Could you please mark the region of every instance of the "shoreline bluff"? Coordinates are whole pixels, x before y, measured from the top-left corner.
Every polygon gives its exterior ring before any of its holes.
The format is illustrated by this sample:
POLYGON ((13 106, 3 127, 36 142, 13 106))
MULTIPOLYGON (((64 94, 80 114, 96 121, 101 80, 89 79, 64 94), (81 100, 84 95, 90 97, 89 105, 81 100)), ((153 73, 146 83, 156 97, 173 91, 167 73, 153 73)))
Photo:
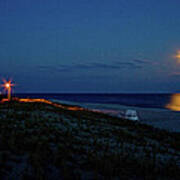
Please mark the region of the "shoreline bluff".
POLYGON ((0 168, 0 179, 23 179, 34 178, 39 179, 41 178, 50 179, 115 179, 119 178, 126 179, 143 179, 147 177, 151 179, 178 179, 180 175, 180 133, 170 132, 153 127, 149 125, 122 119, 97 112, 93 112, 86 109, 81 110, 81 107, 58 104, 58 106, 38 100, 26 101, 27 100, 20 101, 16 100, 11 102, 4 102, 0 104, 0 168))

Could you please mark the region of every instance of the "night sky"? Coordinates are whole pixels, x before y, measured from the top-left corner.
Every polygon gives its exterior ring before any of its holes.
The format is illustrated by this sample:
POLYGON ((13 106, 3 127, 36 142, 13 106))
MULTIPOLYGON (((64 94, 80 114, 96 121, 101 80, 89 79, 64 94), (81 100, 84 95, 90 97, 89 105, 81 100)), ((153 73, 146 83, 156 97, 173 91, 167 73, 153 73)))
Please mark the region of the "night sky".
POLYGON ((90 92, 94 93, 104 92, 109 93, 128 92, 176 92, 180 91, 180 65, 174 57, 177 52, 180 48, 180 0, 91 0, 0 0, 0 78, 12 78, 16 84, 15 91, 19 93, 41 92, 45 93, 52 92, 90 92))

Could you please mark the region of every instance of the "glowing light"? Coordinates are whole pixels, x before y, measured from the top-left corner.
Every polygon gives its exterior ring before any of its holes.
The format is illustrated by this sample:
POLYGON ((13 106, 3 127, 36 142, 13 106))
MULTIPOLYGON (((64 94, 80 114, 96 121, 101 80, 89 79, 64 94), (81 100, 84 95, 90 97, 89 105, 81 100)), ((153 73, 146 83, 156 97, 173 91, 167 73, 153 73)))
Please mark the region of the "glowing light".
POLYGON ((72 111, 79 111, 86 110, 84 108, 80 107, 73 106, 69 106, 67 107, 60 104, 55 103, 51 101, 43 99, 20 99, 17 101, 27 103, 31 103, 35 102, 48 104, 58 108, 60 108, 72 111))
POLYGON ((177 60, 178 63, 180 63, 180 50, 178 50, 176 55, 174 56, 177 60))
MULTIPOLYGON (((53 106, 57 108, 59 108, 71 111, 83 111, 87 110, 83 108, 82 107, 74 106, 66 106, 56 103, 53 102, 45 99, 33 99, 25 98, 27 99, 19 98, 13 98, 14 100, 22 103, 42 103, 47 104, 53 106)), ((10 100, 5 98, 1 100, 1 103, 4 103, 9 101, 10 100)))
POLYGON ((172 96, 169 104, 166 105, 166 109, 167 108, 174 111, 180 111, 180 94, 178 93, 173 95, 172 96))
POLYGON ((10 84, 8 83, 4 85, 6 86, 4 87, 9 88, 10 86, 10 84))
POLYGON ((4 84, 2 85, 1 86, 5 88, 6 91, 7 89, 8 93, 8 99, 10 102, 11 98, 11 90, 14 85, 14 83, 13 85, 11 80, 7 81, 3 79, 4 84))

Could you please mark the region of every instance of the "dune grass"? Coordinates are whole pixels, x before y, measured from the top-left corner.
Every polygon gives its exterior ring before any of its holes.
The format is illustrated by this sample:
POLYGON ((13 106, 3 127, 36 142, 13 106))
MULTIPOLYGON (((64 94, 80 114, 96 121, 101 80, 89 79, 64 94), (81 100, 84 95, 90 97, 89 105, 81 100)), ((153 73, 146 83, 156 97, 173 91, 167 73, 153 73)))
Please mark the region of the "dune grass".
POLYGON ((43 103, 31 103, 7 102, 0 105, 0 178, 19 179, 98 179, 113 179, 117 178, 126 179, 179 179, 180 175, 180 134, 158 129, 151 126, 109 116, 101 113, 93 112, 87 110, 79 111, 74 111, 63 108, 59 108, 43 103))

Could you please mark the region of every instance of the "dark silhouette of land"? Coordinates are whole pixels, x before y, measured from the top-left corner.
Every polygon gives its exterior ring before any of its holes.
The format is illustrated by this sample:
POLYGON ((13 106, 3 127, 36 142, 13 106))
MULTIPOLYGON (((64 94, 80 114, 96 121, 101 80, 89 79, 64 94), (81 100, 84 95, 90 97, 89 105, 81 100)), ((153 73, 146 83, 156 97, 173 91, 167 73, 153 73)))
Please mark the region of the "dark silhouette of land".
POLYGON ((0 104, 0 179, 178 179, 180 176, 180 134, 158 129, 151 126, 114 117, 100 113, 90 111, 86 109, 82 109, 78 107, 59 104, 59 106, 41 101, 19 101, 18 99, 10 102, 7 101, 0 104))

